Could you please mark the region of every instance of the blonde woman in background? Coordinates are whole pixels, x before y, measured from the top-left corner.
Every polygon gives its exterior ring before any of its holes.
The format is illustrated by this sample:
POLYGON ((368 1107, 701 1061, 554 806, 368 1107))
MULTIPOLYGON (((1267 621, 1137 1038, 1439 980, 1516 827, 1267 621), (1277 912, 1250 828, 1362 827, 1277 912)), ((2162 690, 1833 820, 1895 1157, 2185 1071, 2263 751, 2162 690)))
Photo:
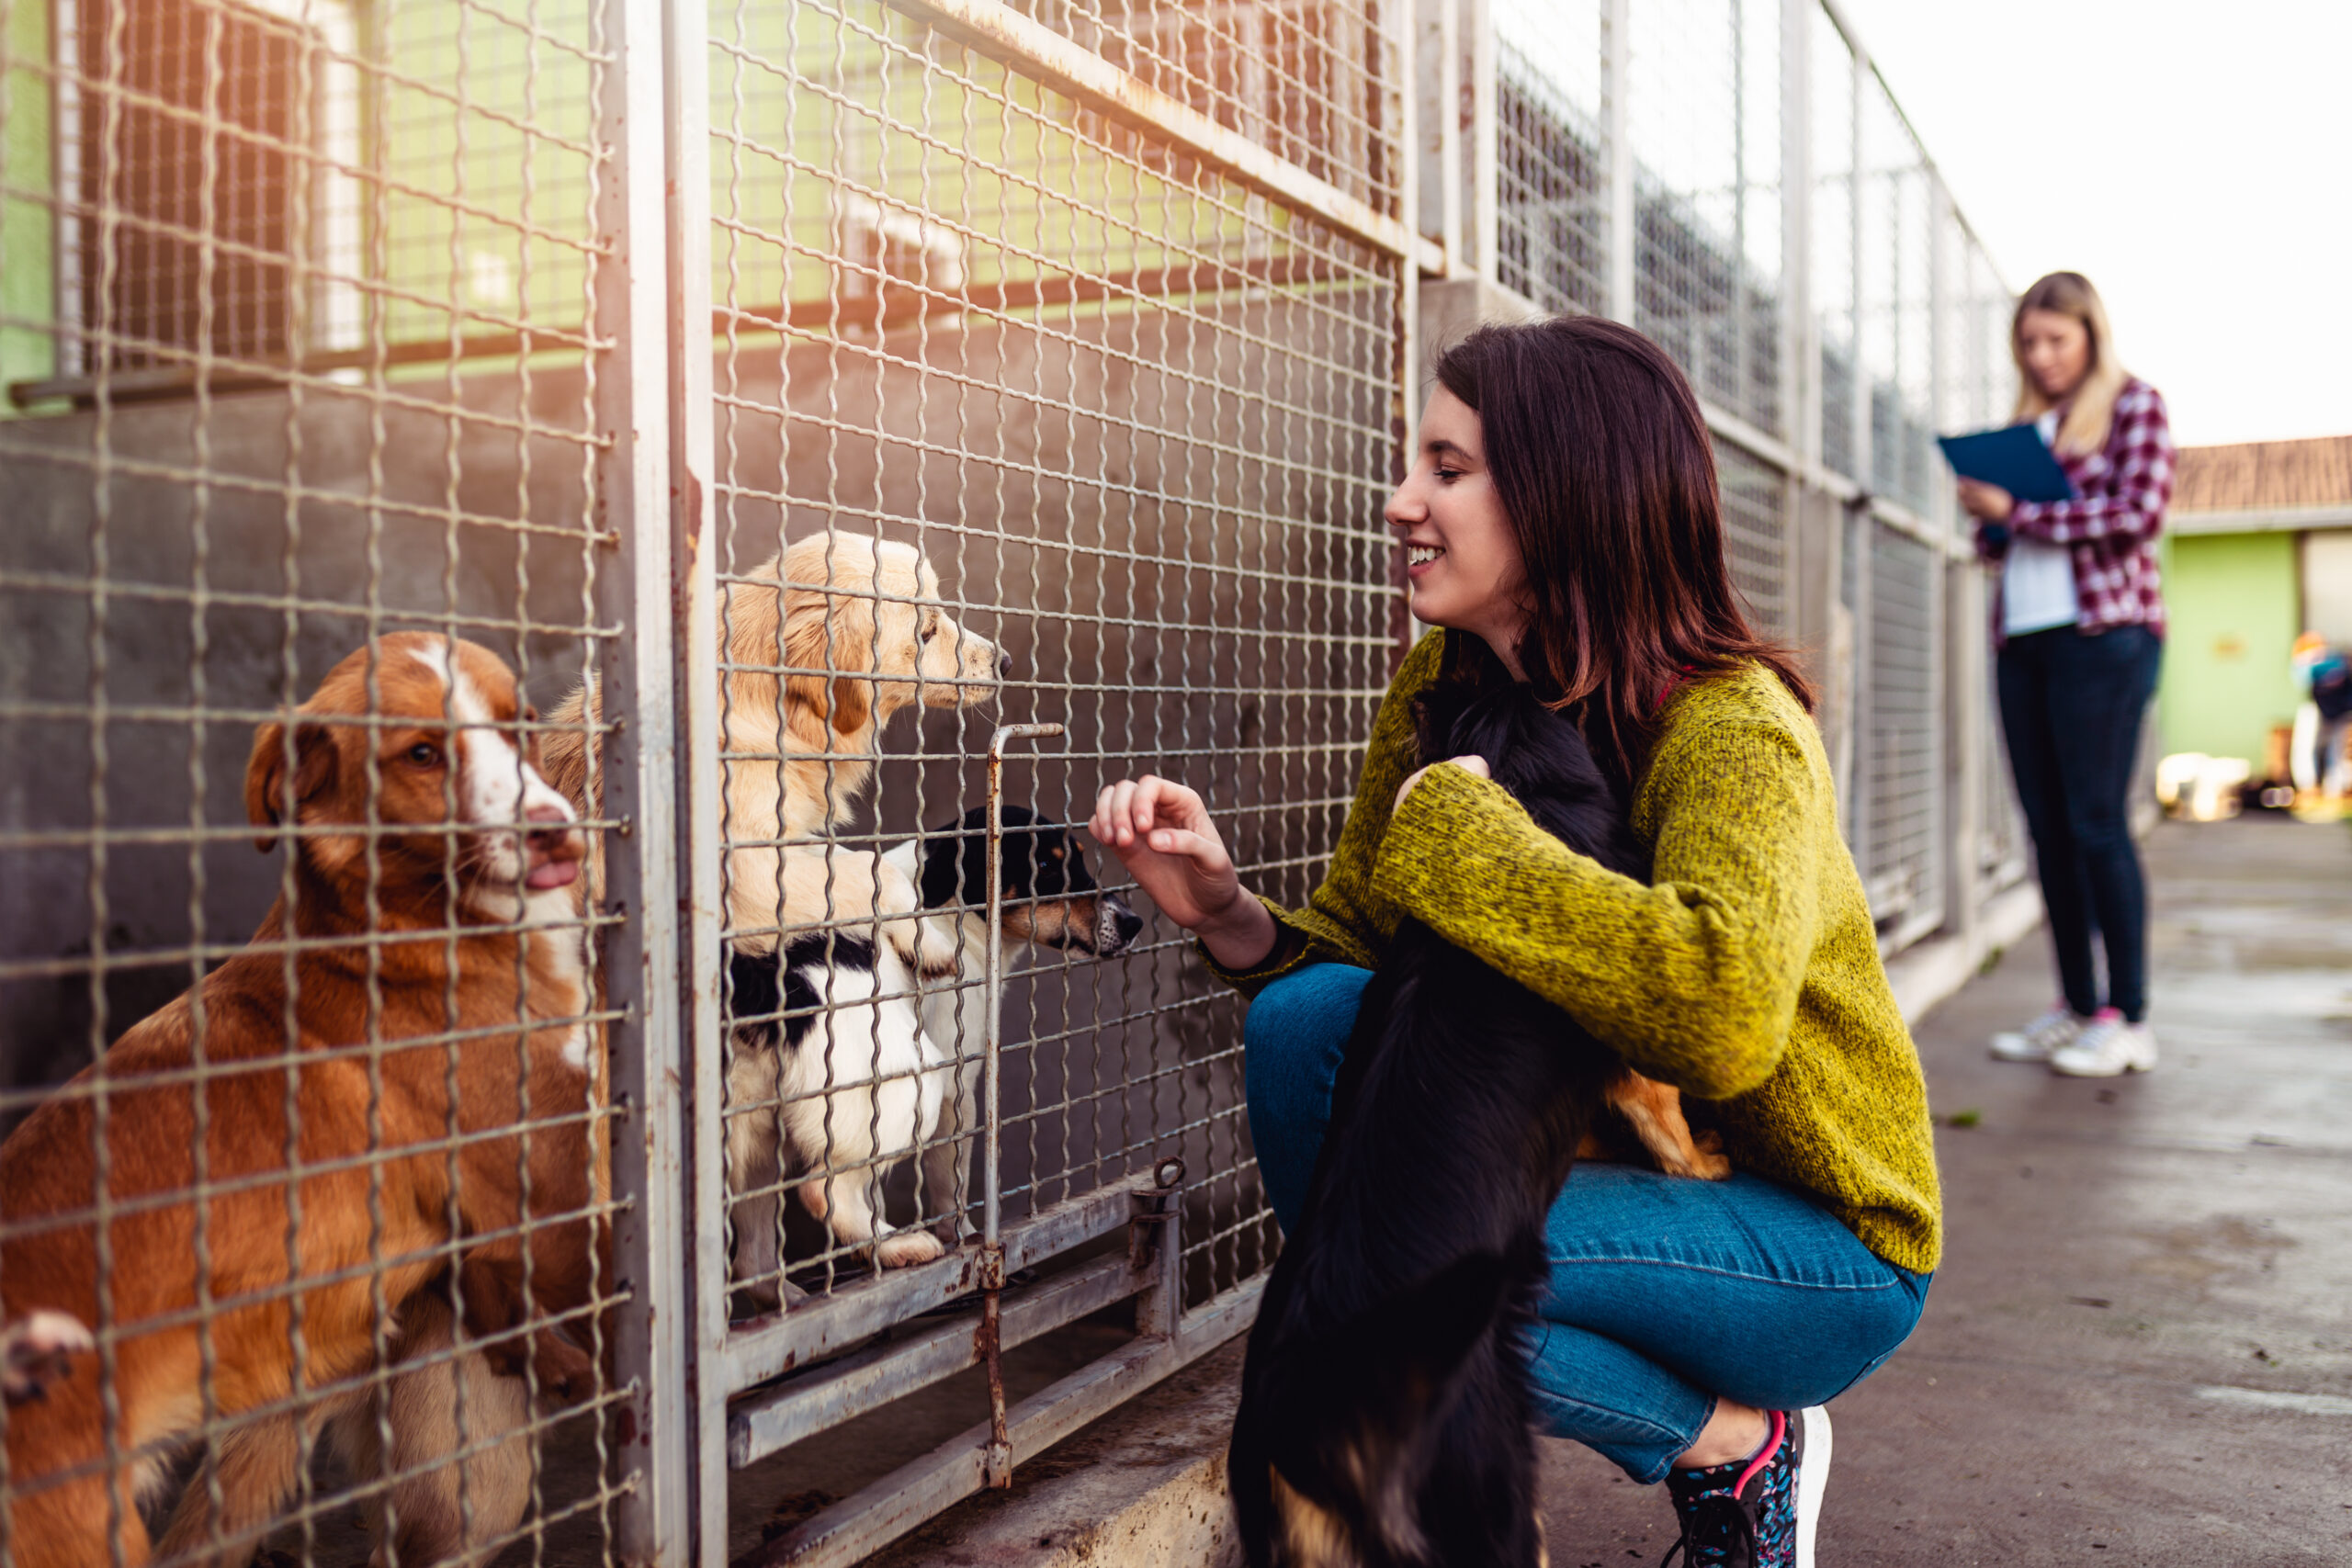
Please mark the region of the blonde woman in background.
POLYGON ((1960 502, 1976 520, 1976 550, 1995 570, 1992 617, 2000 714, 2016 785, 2033 843, 2064 995, 2019 1032, 1995 1036, 1993 1055, 2005 1060, 2042 1061, 2068 1076, 2108 1077, 2156 1065, 2156 1043, 2146 1021, 2147 907, 2144 874, 2129 828, 2127 800, 2143 713, 2156 684, 2165 620, 2154 550, 2172 491, 2176 456, 2162 394, 2122 368, 2099 295, 2082 275, 2065 271, 2041 277, 2018 301, 2011 342, 2021 384, 2016 419, 2035 422, 2080 494, 2080 500, 2023 503, 1997 487, 1962 479, 1960 502), (2104 939, 2107 988, 2102 996, 2091 942, 2095 929, 2104 939))

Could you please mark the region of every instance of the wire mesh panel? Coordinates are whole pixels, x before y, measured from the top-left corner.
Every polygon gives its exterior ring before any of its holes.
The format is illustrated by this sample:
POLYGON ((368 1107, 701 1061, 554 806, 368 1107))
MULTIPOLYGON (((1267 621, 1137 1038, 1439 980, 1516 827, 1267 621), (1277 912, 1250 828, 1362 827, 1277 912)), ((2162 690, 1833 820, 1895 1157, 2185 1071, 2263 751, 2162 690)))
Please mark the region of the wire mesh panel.
POLYGON ((607 987, 606 943, 641 937, 586 894, 639 881, 625 842, 598 871, 597 730, 541 716, 609 660, 632 609, 614 547, 634 520, 610 431, 629 425, 628 342, 609 336, 616 235, 598 209, 628 179, 611 117, 614 9, 421 3, 363 13, 335 1, 88 0, 0 7, 0 364, 13 417, 0 419, 0 614, 10 649, 0 667, 0 1296, 10 1371, 0 1530, 15 1561, 241 1560, 265 1542, 310 1561, 485 1559, 507 1546, 605 1558, 645 1485, 616 1417, 645 1387, 620 1358, 614 1324, 637 1307, 614 1255, 616 1085, 605 1048, 636 1038, 627 980, 607 987), (50 1386, 20 1400, 20 1355, 50 1386))
MULTIPOLYGON (((1250 5, 1204 4, 1197 0, 1024 0, 1015 8, 1139 82, 1204 114, 1303 172, 1358 199, 1382 206, 1396 197, 1398 121, 1392 109, 1396 81, 1379 46, 1367 47, 1367 11, 1325 0, 1265 0, 1250 5)), ((1167 153, 1138 144, 1130 149, 1147 163, 1164 164, 1167 153)))
POLYGON ((2014 404, 2015 373, 2008 345, 2011 298, 1981 244, 1963 230, 1960 236, 1960 262, 1951 309, 1952 354, 1948 381, 1947 410, 1957 429, 1976 429, 2007 423, 2014 404))
MULTIPOLYGON (((1392 473, 1398 412, 1399 262, 1336 226, 1246 188, 1153 125, 1114 117, 883 5, 802 0, 715 14, 709 45, 722 905, 727 1011, 704 1076, 722 1082, 729 1380, 752 1384, 944 1301, 1031 1258, 1036 1273, 1006 1288, 1001 1345, 1136 1293, 1175 1325, 1230 1305, 1270 1261, 1274 1239, 1242 1118, 1238 1000, 1204 976, 1180 932, 1133 908, 1078 823, 1104 782, 1149 771, 1198 787, 1254 887, 1302 902, 1331 846, 1402 631, 1379 509, 1392 473), (1139 1181, 1165 1196, 1182 1236, 1158 1288, 1106 1246, 1139 1181), (1009 753, 993 841, 984 757, 1006 720, 1062 727, 1009 753)), ((1395 27, 1336 6, 1033 8, 1052 31, 1379 211, 1397 209, 1395 27)), ((867 1366, 817 1368, 738 1403, 729 1455, 740 1466, 979 1358, 968 1317, 867 1366)), ((812 1561, 884 1528, 854 1499, 797 1527, 775 1550, 812 1561)), ((939 1450, 936 1497, 981 1480, 978 1443, 939 1450)), ((996 1444, 1025 1452, 998 1388, 996 1444)))
POLYGON ((1702 396, 1771 434, 1781 431, 1780 281, 1781 269, 1780 6, 1777 0, 1646 0, 1631 7, 1630 129, 1635 160, 1634 324, 1674 355, 1702 396))
POLYGON ((1860 362, 1869 398, 1871 487, 1923 513, 1930 508, 1929 485, 1941 471, 1934 448, 1930 402, 1933 375, 1929 249, 1931 175, 1923 153, 1874 71, 1861 77, 1859 192, 1860 362))
POLYGON ((1863 873, 1874 917, 1885 940, 1898 943, 1941 918, 1940 866, 1944 798, 1942 676, 1937 653, 1942 635, 1941 561, 1935 548, 1888 526, 1871 525, 1866 569, 1870 572, 1868 710, 1862 731, 1868 829, 1863 873))
POLYGON ((1787 637, 1792 621, 1788 564, 1787 483, 1785 475, 1725 442, 1715 445, 1726 553, 1733 579, 1757 626, 1770 636, 1787 637))
POLYGON ((1600 80, 1600 0, 1532 6, 1513 0, 1492 7, 1496 55, 1497 222, 1497 280, 1548 310, 1601 312, 1608 307, 1608 211, 1600 80))
POLYGON ((101 216, 92 202, 62 251, 62 291, 76 325, 95 329, 103 318, 124 338, 104 350, 118 369, 160 362, 134 345, 150 340, 188 348, 206 316, 214 340, 229 354, 283 354, 290 323, 287 256, 295 62, 303 41, 300 23, 243 8, 221 11, 180 0, 100 0, 75 14, 64 36, 79 72, 120 86, 111 116, 68 78, 61 160, 85 197, 110 190, 120 217, 102 265, 101 216), (208 300, 194 298, 205 267, 199 251, 208 233, 215 240, 208 300), (195 128, 208 109, 236 135, 207 138, 195 128))
POLYGON ((1822 459, 1837 474, 1861 478, 1857 424, 1859 389, 1858 253, 1855 112, 1856 65, 1852 50, 1826 10, 1815 8, 1809 20, 1809 146, 1813 175, 1810 293, 1820 343, 1820 412, 1822 459))
POLYGON ((1988 708, 1984 773, 1983 829, 1977 855, 1977 872, 1988 890, 2004 887, 2025 875, 2030 841, 2018 799, 1996 704, 1989 693, 1983 698, 1988 708))
MULTIPOLYGON (((1978 429, 2007 423, 2014 409, 2015 370, 2009 349, 2011 298, 1983 246, 1963 230, 1961 233, 1957 283, 1950 301, 1951 343, 1945 406, 1946 423, 1955 429, 1978 429)), ((1989 689, 1980 696, 1989 710, 1985 726, 1984 795, 1981 809, 1982 835, 1977 852, 1978 872, 1988 887, 2003 886, 2024 874, 2027 840, 2009 771, 1996 707, 1989 689)), ((1965 541, 1969 518, 1955 519, 1965 541)), ((1955 570, 1983 570, 1972 561, 1955 570)), ((1965 627, 1964 635, 1978 635, 1979 627, 1965 627)))

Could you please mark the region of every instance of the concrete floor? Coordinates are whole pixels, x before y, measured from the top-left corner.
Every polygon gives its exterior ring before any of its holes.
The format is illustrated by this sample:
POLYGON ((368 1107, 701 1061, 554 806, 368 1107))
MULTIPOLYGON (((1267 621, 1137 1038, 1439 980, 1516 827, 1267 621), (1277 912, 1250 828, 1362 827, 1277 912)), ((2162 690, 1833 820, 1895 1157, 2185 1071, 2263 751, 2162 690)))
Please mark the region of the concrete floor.
MULTIPOLYGON (((2044 935, 2037 931, 1916 1029, 1938 1118, 1949 1243, 1920 1329, 1894 1360, 1833 1406, 1838 1443, 1820 1541, 1822 1562, 1849 1568, 1886 1564, 2352 1565, 2352 832, 2267 816, 2202 828, 2164 824, 2147 847, 2154 897, 2153 1018, 2165 1055, 2155 1074, 2103 1083, 1987 1059, 1986 1036, 2034 1015, 2055 992, 2044 935)), ((1546 1444, 1551 1561, 1566 1568, 1656 1562, 1672 1538, 1663 1495, 1634 1486, 1586 1450, 1546 1444)))

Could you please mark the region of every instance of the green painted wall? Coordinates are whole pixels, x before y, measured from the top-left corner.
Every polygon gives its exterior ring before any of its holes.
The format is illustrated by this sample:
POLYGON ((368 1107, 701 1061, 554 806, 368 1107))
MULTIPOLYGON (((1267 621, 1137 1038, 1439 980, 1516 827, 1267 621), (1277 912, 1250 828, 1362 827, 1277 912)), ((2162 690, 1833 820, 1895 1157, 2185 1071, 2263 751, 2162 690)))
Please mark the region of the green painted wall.
POLYGON ((0 388, 12 380, 47 378, 55 372, 54 344, 43 326, 53 318, 55 304, 53 221, 47 202, 53 180, 50 84, 40 71, 50 58, 49 6, 20 3, 6 8, 8 36, 0 42, 0 183, 10 195, 0 196, 0 388))
MULTIPOLYGON (((722 309, 774 313, 781 304, 820 302, 842 288, 838 202, 846 192, 888 190, 929 208, 965 240, 967 280, 978 285, 1074 270, 1105 276, 1237 254, 1250 231, 1269 250, 1295 225, 1276 211, 1250 215, 1229 186, 1155 173, 1107 150, 1133 141, 1016 75, 940 47, 878 0, 844 0, 841 7, 743 5, 715 19, 711 53, 714 295, 722 309)), ((528 327, 582 333, 592 254, 593 29, 587 0, 503 7, 418 0, 407 5, 358 7, 358 52, 390 68, 353 72, 314 62, 325 93, 351 95, 358 178, 322 185, 310 220, 329 275, 361 283, 357 319, 311 320, 311 343, 327 347, 424 341, 528 327)), ((53 374, 54 252, 48 6, 6 6, 9 33, 0 58, 6 118, 1 160, 0 278, 1 382, 53 374)), ((436 365, 395 378, 451 374, 436 365)))
POLYGON ((2165 536, 2164 586, 2170 625, 2159 695, 2159 730, 2165 752, 2191 750, 2246 758, 2259 772, 2270 727, 2291 722, 2300 695, 2289 669, 2300 615, 2295 535, 2283 533, 2165 536))

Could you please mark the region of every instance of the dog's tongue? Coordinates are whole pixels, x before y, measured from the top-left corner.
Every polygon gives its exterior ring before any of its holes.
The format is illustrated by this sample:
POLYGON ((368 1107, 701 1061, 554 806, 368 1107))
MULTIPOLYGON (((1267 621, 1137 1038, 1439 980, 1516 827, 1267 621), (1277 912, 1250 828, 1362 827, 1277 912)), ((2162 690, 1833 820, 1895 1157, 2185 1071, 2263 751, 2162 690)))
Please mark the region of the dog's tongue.
POLYGON ((535 890, 545 890, 565 886, 573 882, 578 874, 578 863, 574 861, 557 861, 551 860, 534 867, 526 876, 526 886, 535 890))

